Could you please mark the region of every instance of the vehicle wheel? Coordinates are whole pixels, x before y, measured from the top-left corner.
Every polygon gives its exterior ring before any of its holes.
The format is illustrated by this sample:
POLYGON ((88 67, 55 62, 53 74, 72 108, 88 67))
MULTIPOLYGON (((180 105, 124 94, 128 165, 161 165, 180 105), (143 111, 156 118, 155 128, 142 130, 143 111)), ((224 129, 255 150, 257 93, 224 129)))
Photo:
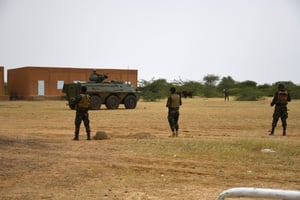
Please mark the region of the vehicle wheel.
POLYGON ((120 101, 120 100, 117 96, 113 95, 111 96, 109 96, 106 101, 106 107, 109 109, 118 109, 120 101))
POLYGON ((90 102, 89 109, 92 110, 99 110, 101 106, 101 104, 102 102, 100 97, 95 95, 94 95, 90 97, 90 102))
POLYGON ((125 108, 128 109, 134 109, 136 106, 137 102, 136 97, 132 95, 128 95, 125 99, 124 102, 125 108))

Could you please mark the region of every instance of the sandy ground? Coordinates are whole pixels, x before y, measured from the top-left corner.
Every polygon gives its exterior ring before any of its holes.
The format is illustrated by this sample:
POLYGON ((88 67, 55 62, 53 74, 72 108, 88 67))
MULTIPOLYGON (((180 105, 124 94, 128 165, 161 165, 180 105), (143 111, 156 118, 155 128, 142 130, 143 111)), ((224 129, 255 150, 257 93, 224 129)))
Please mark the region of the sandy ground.
POLYGON ((73 141, 74 123, 75 112, 67 108, 65 101, 14 101, 0 102, 0 152, 0 199, 7 199, 179 199, 214 199, 224 190, 234 187, 260 187, 286 189, 300 189, 300 136, 299 131, 300 101, 294 101, 289 104, 289 113, 287 137, 282 137, 280 122, 273 137, 269 137, 267 132, 270 128, 273 109, 269 105, 269 99, 255 102, 239 102, 233 101, 225 102, 221 99, 196 98, 183 100, 180 117, 180 134, 178 138, 169 138, 170 133, 166 117, 167 113, 164 100, 157 102, 138 102, 137 108, 133 110, 127 110, 122 107, 117 110, 110 110, 90 111, 90 116, 92 135, 99 131, 105 131, 110 139, 87 141, 84 129, 82 125, 79 141, 73 141), (268 155, 261 155, 261 149, 266 149, 272 147, 276 152, 268 155), (251 150, 248 155, 245 149, 251 150))

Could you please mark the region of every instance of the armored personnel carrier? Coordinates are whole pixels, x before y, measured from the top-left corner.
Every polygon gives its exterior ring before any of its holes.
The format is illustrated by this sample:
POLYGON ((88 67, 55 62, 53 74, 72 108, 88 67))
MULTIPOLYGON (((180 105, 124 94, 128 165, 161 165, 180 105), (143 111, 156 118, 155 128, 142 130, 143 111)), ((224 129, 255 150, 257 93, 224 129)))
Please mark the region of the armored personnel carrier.
POLYGON ((103 81, 109 77, 103 74, 97 74, 95 70, 89 77, 89 82, 77 82, 66 84, 64 84, 62 92, 64 93, 70 109, 75 109, 75 105, 72 103, 74 99, 78 98, 80 95, 81 87, 86 87, 87 92, 90 96, 90 103, 89 110, 99 110, 104 103, 107 109, 118 109, 120 104, 124 104, 126 109, 134 109, 140 96, 140 92, 130 84, 126 84, 120 81, 113 81, 105 82, 103 81))

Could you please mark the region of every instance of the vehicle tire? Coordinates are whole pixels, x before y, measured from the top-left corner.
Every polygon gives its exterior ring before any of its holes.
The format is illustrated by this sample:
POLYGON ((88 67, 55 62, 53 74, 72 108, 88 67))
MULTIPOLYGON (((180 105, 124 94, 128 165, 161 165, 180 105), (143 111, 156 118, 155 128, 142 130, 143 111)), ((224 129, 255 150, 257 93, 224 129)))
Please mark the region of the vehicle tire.
POLYGON ((101 106, 102 102, 101 98, 98 96, 94 95, 90 97, 90 102, 89 109, 92 110, 99 110, 101 106))
POLYGON ((118 109, 120 101, 120 100, 117 96, 113 95, 109 96, 106 100, 106 105, 107 109, 118 109))
POLYGON ((136 97, 133 95, 129 95, 125 98, 124 102, 125 108, 128 109, 135 109, 137 102, 136 97))

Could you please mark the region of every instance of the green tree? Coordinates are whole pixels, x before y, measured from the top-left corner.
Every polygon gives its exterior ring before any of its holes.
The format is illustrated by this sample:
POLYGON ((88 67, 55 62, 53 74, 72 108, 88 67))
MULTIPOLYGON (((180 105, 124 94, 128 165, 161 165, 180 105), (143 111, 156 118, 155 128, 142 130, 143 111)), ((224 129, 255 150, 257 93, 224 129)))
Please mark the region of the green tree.
POLYGON ((203 86, 200 82, 192 81, 185 81, 187 82, 183 82, 181 86, 179 88, 180 91, 188 91, 193 93, 193 96, 201 96, 203 93, 203 86))
POLYGON ((204 87, 205 85, 203 92, 204 96, 207 97, 217 97, 221 95, 217 92, 217 90, 216 85, 220 78, 219 77, 219 76, 214 75, 210 74, 208 75, 207 75, 203 78, 204 82, 204 87))
MULTIPOLYGON (((175 80, 169 84, 165 79, 161 79, 148 81, 144 80, 139 81, 139 89, 142 91, 144 100, 147 101, 157 101, 155 100, 166 98, 169 93, 169 88, 173 86, 179 91, 188 91, 193 93, 193 96, 218 97, 223 96, 223 88, 229 88, 230 96, 236 96, 238 101, 253 101, 261 99, 261 97, 266 96, 272 96, 277 89, 278 82, 271 85, 267 84, 259 85, 254 81, 248 80, 241 82, 236 82, 231 76, 223 77, 218 86, 219 77, 215 75, 208 75, 203 78, 205 84, 195 81, 189 81, 175 80)), ((293 83, 294 82, 286 81, 288 82, 283 82, 291 95, 292 99, 300 99, 300 86, 293 83)))
POLYGON ((218 80, 219 82, 220 77, 216 75, 209 74, 209 75, 204 76, 204 78, 203 78, 205 86, 210 87, 215 87, 217 82, 218 80))
POLYGON ((236 85, 239 89, 238 91, 236 100, 241 101, 255 101, 262 97, 263 96, 262 92, 261 94, 257 88, 257 83, 253 81, 248 80, 243 82, 242 82, 236 85))
POLYGON ((241 82, 236 85, 240 88, 256 88, 257 84, 256 82, 250 80, 246 80, 246 81, 241 82))
POLYGON ((169 88, 170 88, 171 84, 166 81, 166 79, 157 79, 159 80, 145 81, 141 81, 141 86, 140 90, 141 90, 143 95, 143 99, 146 101, 156 101, 157 99, 161 99, 167 97, 169 88))
POLYGON ((223 77, 221 81, 220 82, 217 87, 218 87, 218 91, 221 92, 224 90, 222 89, 227 89, 229 90, 230 88, 234 88, 236 83, 236 81, 230 76, 226 76, 228 77, 223 77))
POLYGON ((257 88, 263 96, 272 96, 273 94, 272 86, 268 84, 264 84, 262 85, 258 85, 257 88))

